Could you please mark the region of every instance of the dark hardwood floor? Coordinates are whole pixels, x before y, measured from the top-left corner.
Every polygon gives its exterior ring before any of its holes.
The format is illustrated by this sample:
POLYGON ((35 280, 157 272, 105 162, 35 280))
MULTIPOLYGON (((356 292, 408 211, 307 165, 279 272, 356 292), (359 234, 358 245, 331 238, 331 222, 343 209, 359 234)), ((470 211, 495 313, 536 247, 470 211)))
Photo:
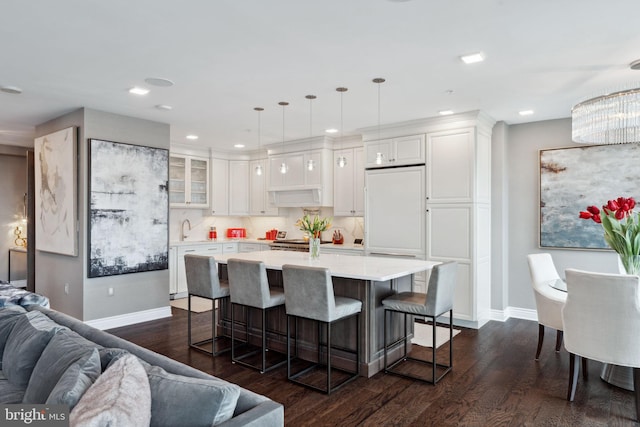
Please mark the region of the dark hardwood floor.
MULTIPOLYGON (((380 373, 369 379, 359 378, 328 397, 286 381, 286 366, 265 374, 231 363, 229 353, 215 358, 189 349, 186 340, 186 311, 173 308, 173 317, 110 330, 113 334, 269 397, 285 405, 285 421, 288 426, 591 426, 636 426, 633 393, 609 385, 599 378, 601 363, 589 362, 589 381, 580 378, 574 403, 566 402, 569 366, 568 355, 564 348, 559 354, 554 351, 555 334, 548 330, 540 361, 534 361, 537 339, 537 323, 513 318, 503 323, 490 322, 479 330, 464 329, 454 340, 454 369, 441 382, 434 386, 380 373)), ((210 313, 196 314, 196 326, 202 328, 210 323, 210 313)))

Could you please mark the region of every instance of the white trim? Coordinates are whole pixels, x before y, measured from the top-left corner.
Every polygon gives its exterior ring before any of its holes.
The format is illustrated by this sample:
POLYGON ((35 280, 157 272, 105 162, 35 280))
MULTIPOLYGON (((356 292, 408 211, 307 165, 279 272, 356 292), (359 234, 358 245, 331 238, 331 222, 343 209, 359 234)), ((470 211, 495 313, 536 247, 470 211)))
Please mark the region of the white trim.
POLYGON ((512 317, 515 318, 534 321, 538 321, 537 312, 535 309, 528 309, 510 306, 505 308, 505 310, 491 310, 491 320, 503 322, 507 320, 512 317))
POLYGON ((162 307, 125 314, 98 319, 86 321, 84 323, 95 328, 102 330, 110 329, 153 320, 164 318, 172 316, 171 310, 171 306, 165 306, 167 307, 162 307))

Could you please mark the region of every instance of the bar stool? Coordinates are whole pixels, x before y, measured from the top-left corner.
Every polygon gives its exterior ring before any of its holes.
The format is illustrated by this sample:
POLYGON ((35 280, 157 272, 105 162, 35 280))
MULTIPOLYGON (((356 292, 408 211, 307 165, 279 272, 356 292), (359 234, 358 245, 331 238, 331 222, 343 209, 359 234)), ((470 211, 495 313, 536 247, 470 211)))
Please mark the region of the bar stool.
POLYGON ((210 256, 204 256, 192 254, 185 254, 184 257, 186 277, 188 292, 188 342, 189 346, 197 350, 216 356, 230 350, 231 347, 216 351, 216 341, 223 337, 221 336, 216 336, 216 328, 218 321, 217 317, 216 302, 224 299, 228 299, 230 294, 228 284, 219 280, 216 263, 214 258, 210 256), (213 301, 212 314, 212 337, 194 343, 192 342, 191 311, 191 296, 197 296, 201 298, 209 299, 213 301), (209 351, 201 346, 212 343, 212 350, 209 351))
MULTIPOLYGON (((258 370, 262 373, 266 372, 282 365, 286 362, 284 355, 281 361, 276 362, 270 366, 266 367, 267 337, 267 312, 273 308, 284 305, 285 301, 285 294, 281 291, 270 289, 264 262, 238 259, 228 259, 227 264, 230 291, 231 311, 232 362, 258 370), (236 356, 235 321, 234 306, 243 306, 256 308, 261 310, 262 318, 261 336, 262 344, 261 352, 262 358, 260 366, 245 362, 246 358, 256 354, 259 350, 250 351, 240 356, 236 356)), ((246 346, 249 346, 249 311, 247 308, 245 319, 246 346)))
POLYGON ((289 380, 306 387, 329 394, 349 382, 357 378, 360 374, 360 314, 362 307, 362 302, 358 300, 334 295, 333 284, 329 270, 326 268, 283 265, 282 269, 287 319, 287 375, 289 380), (331 337, 332 326, 335 322, 356 316, 357 329, 356 362, 356 369, 354 373, 341 369, 333 368, 350 375, 334 386, 331 385, 331 374, 332 370, 331 357, 332 352, 331 337), (297 326, 298 317, 318 321, 318 362, 294 374, 291 373, 291 348, 290 321, 293 316, 295 320, 296 332, 296 359, 298 355, 299 330, 297 326), (327 350, 326 375, 326 389, 310 383, 306 383, 299 379, 303 375, 322 366, 320 354, 321 347, 320 340, 320 330, 322 324, 326 325, 327 335, 326 346, 327 350))
POLYGON ((414 292, 404 292, 392 295, 382 301, 385 310, 384 315, 384 372, 422 381, 436 385, 438 381, 452 369, 453 359, 452 341, 453 337, 453 325, 452 318, 453 296, 456 282, 457 262, 447 262, 433 267, 430 277, 426 294, 414 292), (432 327, 432 357, 430 361, 408 356, 406 344, 408 333, 407 315, 414 316, 423 316, 431 319, 432 327), (449 311, 449 365, 436 363, 436 318, 449 311), (391 312, 404 313, 404 336, 387 345, 387 315, 391 312), (413 361, 432 366, 431 379, 401 371, 395 368, 407 361, 413 361), (401 342, 404 349, 404 355, 389 366, 387 360, 389 348, 393 347, 401 342), (444 368, 444 372, 436 377, 436 367, 444 368))

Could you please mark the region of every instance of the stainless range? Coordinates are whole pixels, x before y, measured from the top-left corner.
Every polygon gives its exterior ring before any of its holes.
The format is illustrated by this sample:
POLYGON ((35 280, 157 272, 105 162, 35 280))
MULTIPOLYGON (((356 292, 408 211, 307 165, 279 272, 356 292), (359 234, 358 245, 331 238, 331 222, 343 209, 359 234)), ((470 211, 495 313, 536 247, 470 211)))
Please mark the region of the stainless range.
MULTIPOLYGON (((284 240, 275 240, 269 244, 272 250, 298 251, 299 252, 309 252, 309 242, 302 239, 286 239, 284 240)), ((321 241, 321 244, 330 243, 332 241, 321 241)))

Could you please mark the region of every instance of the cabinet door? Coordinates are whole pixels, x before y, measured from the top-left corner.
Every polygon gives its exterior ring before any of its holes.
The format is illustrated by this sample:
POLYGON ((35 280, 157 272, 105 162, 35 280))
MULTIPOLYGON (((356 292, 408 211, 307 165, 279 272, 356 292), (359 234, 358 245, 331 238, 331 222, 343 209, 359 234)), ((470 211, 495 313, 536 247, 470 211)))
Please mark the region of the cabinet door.
POLYGON ((305 178, 305 184, 308 186, 316 185, 318 186, 322 185, 323 169, 322 155, 320 151, 313 151, 304 154, 303 159, 303 167, 305 178), (308 170, 308 160, 313 160, 314 164, 313 170, 308 170))
POLYGON ((334 151, 334 162, 337 162, 338 157, 344 156, 347 162, 344 168, 336 167, 334 169, 334 216, 351 216, 355 214, 354 203, 354 169, 355 167, 353 149, 334 151))
POLYGON ((365 209, 364 206, 365 167, 364 148, 355 148, 353 154, 354 162, 353 160, 354 168, 353 173, 354 177, 353 180, 353 207, 355 216, 364 216, 365 209))
POLYGON ((209 208, 208 194, 209 188, 208 190, 209 178, 208 159, 191 157, 187 159, 189 167, 188 174, 188 187, 189 191, 188 200, 189 207, 194 208, 209 208))
POLYGON ((393 140, 394 153, 391 162, 395 165, 424 164, 425 162, 425 135, 413 135, 415 136, 410 136, 395 138, 393 140))
POLYGON ((249 161, 229 161, 229 215, 249 215, 249 161))
POLYGON ((269 189, 280 188, 286 188, 299 187, 305 184, 304 156, 303 152, 284 155, 269 157, 269 189), (282 173, 281 170, 283 162, 286 167, 286 173, 282 173))
POLYGON ((179 294, 183 294, 188 292, 186 277, 186 272, 184 259, 184 255, 190 253, 194 253, 198 251, 199 247, 197 246, 182 246, 177 248, 177 260, 176 293, 179 294))
POLYGON ((187 203, 187 195, 186 191, 187 177, 187 162, 185 156, 171 155, 170 160, 169 173, 170 177, 169 188, 170 207, 186 207, 187 203))
POLYGON ((427 195, 430 203, 464 203, 473 201, 474 147, 474 137, 472 128, 452 131, 427 134, 428 182, 427 195))
POLYGON ((365 149, 366 153, 366 167, 371 168, 389 166, 390 161, 393 157, 393 140, 389 139, 384 140, 370 141, 366 143, 365 149), (380 162, 377 161, 379 157, 380 162))
POLYGON ((177 272, 178 262, 177 247, 169 247, 169 266, 170 284, 169 293, 174 295, 177 291, 177 272))
POLYGON ((229 212, 228 181, 228 166, 229 162, 226 160, 213 158, 211 162, 211 215, 218 215, 227 216, 229 212))
POLYGON ((262 159, 258 160, 250 161, 249 172, 250 177, 249 182, 250 195, 249 200, 249 209, 250 215, 272 215, 274 216, 278 214, 278 209, 271 204, 268 200, 266 186, 269 171, 267 159, 262 159), (261 165, 263 171, 261 175, 257 175, 255 171, 258 165, 261 165))

